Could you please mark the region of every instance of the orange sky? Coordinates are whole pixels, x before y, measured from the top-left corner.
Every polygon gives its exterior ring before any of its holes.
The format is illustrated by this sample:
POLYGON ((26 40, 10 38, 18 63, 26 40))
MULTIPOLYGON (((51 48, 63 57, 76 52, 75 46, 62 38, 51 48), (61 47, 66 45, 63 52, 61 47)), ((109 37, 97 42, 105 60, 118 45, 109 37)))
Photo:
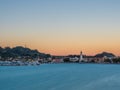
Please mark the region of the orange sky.
POLYGON ((48 53, 54 55, 64 55, 75 54, 79 54, 81 50, 82 50, 84 54, 89 55, 94 55, 98 53, 100 53, 104 51, 109 52, 111 52, 117 55, 120 55, 119 45, 114 44, 110 44, 109 41, 106 45, 106 43, 99 44, 102 42, 98 43, 84 43, 82 44, 78 42, 79 43, 75 42, 77 43, 70 41, 72 42, 62 42, 60 43, 59 41, 55 43, 54 42, 48 43, 46 42, 42 43, 44 42, 29 41, 31 42, 26 41, 28 42, 12 41, 5 41, 7 42, 2 42, 2 47, 11 46, 9 47, 21 46, 25 46, 25 44, 28 48, 35 49, 39 50, 41 52, 48 53))
POLYGON ((58 1, 51 0, 53 1, 47 0, 22 0, 18 1, 2 0, 0 3, 1 8, 0 9, 0 46, 4 47, 7 46, 12 46, 10 47, 19 46, 26 46, 32 49, 38 49, 40 52, 49 53, 53 55, 62 55, 75 54, 79 54, 81 50, 86 54, 89 55, 93 55, 104 51, 111 52, 117 55, 120 55, 120 1, 118 0, 56 0, 58 1))

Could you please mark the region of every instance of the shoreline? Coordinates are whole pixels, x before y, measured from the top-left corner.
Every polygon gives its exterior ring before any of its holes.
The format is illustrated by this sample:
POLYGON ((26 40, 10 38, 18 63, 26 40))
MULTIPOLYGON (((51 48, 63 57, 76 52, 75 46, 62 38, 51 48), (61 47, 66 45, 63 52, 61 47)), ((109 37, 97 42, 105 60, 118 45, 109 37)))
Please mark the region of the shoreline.
POLYGON ((16 62, 4 61, 0 61, 0 66, 39 66, 45 64, 101 64, 114 65, 119 65, 120 63, 91 63, 87 62, 89 63, 82 63, 84 62, 81 63, 73 62, 69 62, 65 63, 67 62, 55 63, 49 63, 51 62, 47 63, 40 63, 36 61, 34 62, 16 62))

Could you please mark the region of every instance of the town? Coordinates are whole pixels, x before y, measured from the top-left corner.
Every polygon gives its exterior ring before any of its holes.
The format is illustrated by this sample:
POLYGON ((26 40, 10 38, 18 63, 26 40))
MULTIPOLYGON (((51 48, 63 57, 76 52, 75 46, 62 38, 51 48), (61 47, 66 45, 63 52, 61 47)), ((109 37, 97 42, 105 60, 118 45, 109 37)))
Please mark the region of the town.
POLYGON ((38 65, 46 63, 51 63, 49 64, 56 63, 96 63, 113 64, 119 64, 120 62, 120 58, 119 56, 115 56, 114 54, 106 52, 103 52, 99 54, 97 54, 94 56, 88 56, 84 54, 83 54, 82 50, 79 55, 75 55, 61 56, 56 56, 48 54, 41 53, 36 50, 32 50, 26 47, 18 46, 17 47, 9 48, 11 47, 6 47, 4 48, 0 47, 0 66, 16 66, 33 65, 38 65))

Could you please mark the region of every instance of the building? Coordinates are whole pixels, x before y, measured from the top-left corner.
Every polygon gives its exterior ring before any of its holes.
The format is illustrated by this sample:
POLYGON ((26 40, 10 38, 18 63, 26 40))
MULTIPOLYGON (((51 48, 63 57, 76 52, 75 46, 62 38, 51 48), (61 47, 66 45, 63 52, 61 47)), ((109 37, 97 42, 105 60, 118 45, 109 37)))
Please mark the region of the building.
POLYGON ((82 62, 83 60, 83 55, 81 50, 80 55, 79 62, 82 62))

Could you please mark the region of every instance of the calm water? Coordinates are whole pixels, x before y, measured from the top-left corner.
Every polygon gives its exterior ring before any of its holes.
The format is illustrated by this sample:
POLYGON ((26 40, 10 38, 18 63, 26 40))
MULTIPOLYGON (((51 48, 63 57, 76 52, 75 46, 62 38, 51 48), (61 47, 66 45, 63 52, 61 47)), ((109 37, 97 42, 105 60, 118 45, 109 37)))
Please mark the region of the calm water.
POLYGON ((9 67, 4 66, 0 66, 0 90, 120 90, 120 65, 115 65, 97 64, 44 64, 40 66, 7 66, 9 67))

